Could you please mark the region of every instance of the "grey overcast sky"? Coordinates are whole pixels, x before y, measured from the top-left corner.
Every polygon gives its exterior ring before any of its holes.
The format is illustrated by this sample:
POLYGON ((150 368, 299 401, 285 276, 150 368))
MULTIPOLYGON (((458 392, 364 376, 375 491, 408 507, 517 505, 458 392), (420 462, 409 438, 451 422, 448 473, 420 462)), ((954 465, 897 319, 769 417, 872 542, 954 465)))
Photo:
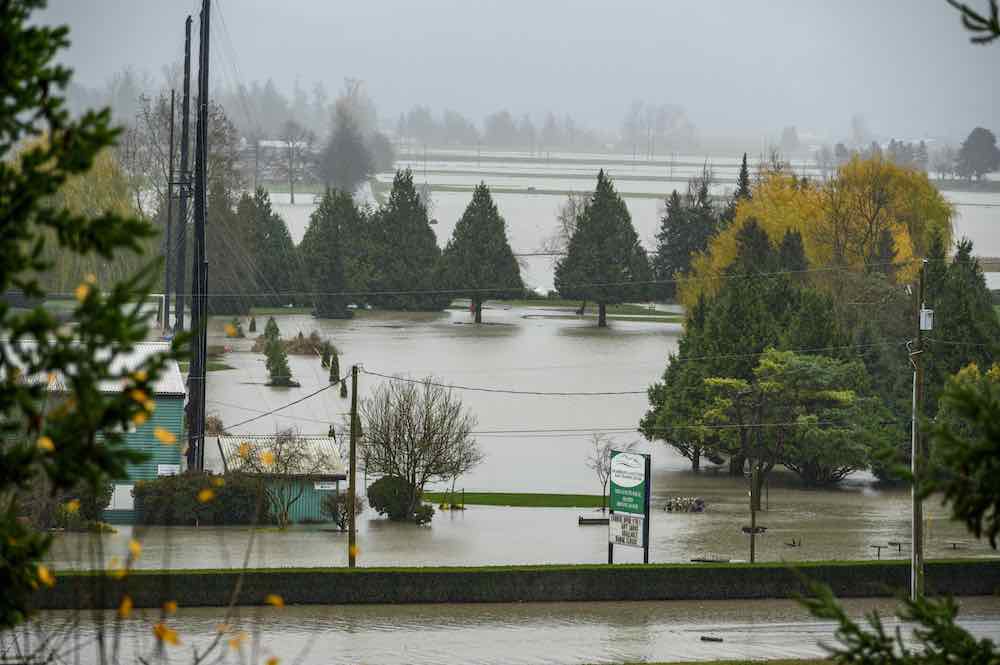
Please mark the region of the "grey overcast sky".
MULTIPOLYGON (((234 58, 242 81, 272 79, 287 93, 297 76, 307 90, 319 79, 334 93, 346 75, 364 79, 382 117, 392 119, 415 103, 458 110, 478 120, 498 108, 540 116, 546 112, 571 113, 578 121, 595 128, 617 129, 632 99, 682 105, 703 136, 758 136, 788 125, 835 140, 848 134, 851 115, 861 112, 876 135, 899 137, 946 136, 961 138, 976 124, 1000 130, 1000 45, 973 46, 954 11, 944 0, 387 0, 356 2, 331 0, 214 0, 215 17, 224 21, 236 58, 223 45, 221 22, 213 20, 213 81, 232 79, 234 58)), ((41 21, 70 24, 72 45, 66 58, 82 84, 97 86, 127 65, 158 78, 163 65, 181 59, 184 16, 195 9, 196 0, 52 0, 41 21)), ((988 0, 966 0, 985 9, 988 0)))

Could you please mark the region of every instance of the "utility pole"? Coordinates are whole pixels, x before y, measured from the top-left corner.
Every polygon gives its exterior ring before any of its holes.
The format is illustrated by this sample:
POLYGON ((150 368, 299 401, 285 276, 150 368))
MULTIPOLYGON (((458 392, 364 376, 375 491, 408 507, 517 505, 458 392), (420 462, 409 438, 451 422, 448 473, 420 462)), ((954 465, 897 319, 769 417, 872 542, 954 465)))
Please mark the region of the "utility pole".
MULTIPOLYGON (((180 159, 180 184, 179 215, 176 245, 177 250, 175 272, 176 286, 175 290, 176 304, 175 331, 181 333, 184 329, 187 262, 186 255, 186 248, 188 205, 188 198, 190 187, 189 156, 188 156, 190 141, 189 132, 190 92, 190 59, 191 15, 185 19, 185 48, 182 103, 180 159)), ((189 469, 191 459, 189 456, 189 469)))
POLYGON ((932 329, 933 315, 932 310, 927 310, 924 305, 926 260, 921 264, 916 312, 915 342, 909 353, 910 360, 913 367, 913 390, 911 424, 911 471, 913 478, 911 493, 912 510, 911 519, 911 538, 912 542, 911 561, 911 599, 916 600, 924 595, 924 532, 922 502, 920 490, 925 454, 919 420, 922 414, 923 392, 922 331, 932 329))
POLYGON ((210 0, 202 0, 202 8, 200 16, 200 30, 198 88, 198 109, 195 144, 194 209, 194 235, 195 245, 192 280, 192 317, 193 353, 189 376, 189 466, 202 471, 204 464, 205 393, 207 337, 207 262, 205 240, 205 231, 207 211, 207 197, 208 83, 210 20, 210 0))
POLYGON ((171 268, 171 254, 173 239, 172 223, 173 219, 174 152, 175 99, 175 92, 172 88, 170 108, 169 143, 169 159, 167 189, 167 210, 166 231, 164 241, 165 248, 164 307, 163 329, 167 331, 170 327, 171 298, 170 293, 172 279, 171 268))
POLYGON ((756 513, 759 508, 759 497, 756 490, 759 478, 759 464, 756 462, 752 462, 750 498, 751 521, 750 530, 750 563, 755 563, 755 540, 757 531, 756 518, 756 513))
POLYGON ((350 429, 349 475, 348 490, 349 494, 347 503, 349 523, 348 548, 348 564, 350 568, 356 567, 357 548, 356 543, 356 511, 355 507, 356 493, 356 455, 358 432, 357 395, 358 389, 358 366, 353 364, 351 372, 352 381, 351 394, 350 429))

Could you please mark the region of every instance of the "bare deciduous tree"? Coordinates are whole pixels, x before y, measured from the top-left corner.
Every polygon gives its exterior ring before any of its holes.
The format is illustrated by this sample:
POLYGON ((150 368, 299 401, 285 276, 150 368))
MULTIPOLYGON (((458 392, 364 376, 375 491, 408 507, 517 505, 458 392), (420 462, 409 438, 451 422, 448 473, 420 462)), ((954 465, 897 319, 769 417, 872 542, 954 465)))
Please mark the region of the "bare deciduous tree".
POLYGON ((239 452, 239 471, 266 476, 270 481, 263 484, 265 496, 280 527, 285 528, 290 522, 290 513, 293 506, 303 495, 306 485, 303 479, 329 472, 336 467, 337 460, 333 451, 304 439, 293 430, 289 429, 277 433, 272 440, 252 446, 241 444, 239 452))
POLYGON ((393 476, 406 480, 410 487, 410 513, 416 509, 420 495, 428 482, 454 480, 457 476, 470 470, 484 458, 471 433, 477 422, 476 418, 464 409, 460 399, 449 389, 434 383, 430 377, 420 382, 393 380, 382 383, 369 398, 362 400, 359 409, 359 418, 363 427, 358 454, 368 472, 382 476, 393 476))
POLYGON ((595 432, 591 436, 593 449, 586 461, 587 467, 594 471, 602 488, 602 513, 606 510, 607 505, 606 496, 611 467, 611 451, 630 451, 636 446, 635 442, 620 444, 613 438, 601 433, 595 432))
POLYGON ((290 203, 295 205, 295 182, 300 179, 301 173, 305 167, 305 157, 310 154, 310 146, 315 140, 313 133, 294 120, 289 120, 284 123, 281 132, 281 140, 285 145, 286 158, 285 163, 285 173, 288 179, 290 194, 290 203))

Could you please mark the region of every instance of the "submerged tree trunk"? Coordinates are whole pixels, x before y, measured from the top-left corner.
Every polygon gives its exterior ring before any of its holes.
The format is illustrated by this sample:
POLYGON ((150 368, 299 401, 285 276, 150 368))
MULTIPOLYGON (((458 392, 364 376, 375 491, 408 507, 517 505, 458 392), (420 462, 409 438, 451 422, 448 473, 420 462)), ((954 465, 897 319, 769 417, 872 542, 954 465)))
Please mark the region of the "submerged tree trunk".
POLYGON ((729 472, 731 476, 740 476, 743 474, 745 463, 745 457, 738 455, 730 457, 730 467, 729 472))
POLYGON ((598 327, 607 327, 606 312, 606 304, 601 301, 598 305, 598 327))
POLYGON ((700 466, 701 454, 700 449, 696 448, 692 451, 691 458, 691 466, 693 471, 698 472, 700 471, 700 466))
POLYGON ((474 317, 475 323, 479 324, 482 323, 482 308, 483 304, 482 300, 476 299, 474 301, 474 317))

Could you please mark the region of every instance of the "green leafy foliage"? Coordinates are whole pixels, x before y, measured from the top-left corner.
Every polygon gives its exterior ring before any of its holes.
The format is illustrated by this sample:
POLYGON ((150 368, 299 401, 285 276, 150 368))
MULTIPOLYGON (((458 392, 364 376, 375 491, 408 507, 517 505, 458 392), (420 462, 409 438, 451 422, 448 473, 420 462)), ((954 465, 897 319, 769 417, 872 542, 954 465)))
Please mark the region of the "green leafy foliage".
MULTIPOLYGON (((169 357, 159 354, 129 371, 114 369, 113 358, 145 339, 149 315, 136 304, 147 294, 154 279, 154 265, 117 283, 100 286, 94 278, 76 287, 75 329, 66 331, 42 306, 22 313, 14 312, 7 302, 0 302, 0 350, 0 443, 0 539, 0 630, 24 621, 30 598, 42 578, 40 565, 52 541, 17 519, 16 494, 43 478, 57 493, 86 485, 96 490, 112 479, 126 477, 127 464, 141 461, 142 456, 125 448, 122 433, 135 417, 145 417, 148 401, 134 398, 147 395, 169 357), (49 373, 60 374, 70 394, 53 405, 47 394, 49 373), (102 382, 123 383, 128 389, 119 393, 101 392, 102 382)), ((68 29, 38 26, 31 14, 45 5, 40 0, 12 0, 0 14, 0 40, 5 55, 0 60, 0 188, 0 292, 18 288, 30 299, 45 298, 38 276, 53 267, 45 257, 66 253, 112 261, 120 252, 138 252, 154 232, 148 222, 101 210, 84 216, 57 205, 57 194, 68 179, 87 173, 99 153, 113 143, 118 132, 111 127, 109 111, 87 112, 74 121, 68 114, 62 93, 70 82, 70 70, 55 63, 59 51, 68 45, 68 29)), ((185 336, 178 337, 171 355, 178 355, 185 336)))
POLYGON ((615 190, 610 177, 602 170, 598 174, 596 189, 590 202, 578 216, 576 227, 570 240, 567 255, 557 263, 555 271, 555 286, 561 297, 596 301, 599 307, 599 326, 606 326, 605 306, 630 300, 639 301, 646 299, 651 290, 652 272, 644 250, 632 225, 630 214, 622 199, 615 190))
POLYGON ((456 295, 468 295, 472 301, 477 324, 482 321, 482 304, 487 299, 509 297, 513 294, 520 294, 524 289, 519 266, 508 241, 505 222, 498 210, 485 183, 480 183, 476 188, 471 201, 458 222, 442 256, 444 279, 449 288, 457 289, 456 295))
POLYGON ((199 472, 189 472, 182 474, 162 477, 136 483, 133 492, 138 518, 141 524, 175 526, 249 524, 262 524, 271 522, 268 501, 263 500, 262 480, 258 477, 245 474, 230 473, 222 476, 199 472), (199 494, 206 489, 211 490, 214 496, 210 501, 199 500, 199 494))

